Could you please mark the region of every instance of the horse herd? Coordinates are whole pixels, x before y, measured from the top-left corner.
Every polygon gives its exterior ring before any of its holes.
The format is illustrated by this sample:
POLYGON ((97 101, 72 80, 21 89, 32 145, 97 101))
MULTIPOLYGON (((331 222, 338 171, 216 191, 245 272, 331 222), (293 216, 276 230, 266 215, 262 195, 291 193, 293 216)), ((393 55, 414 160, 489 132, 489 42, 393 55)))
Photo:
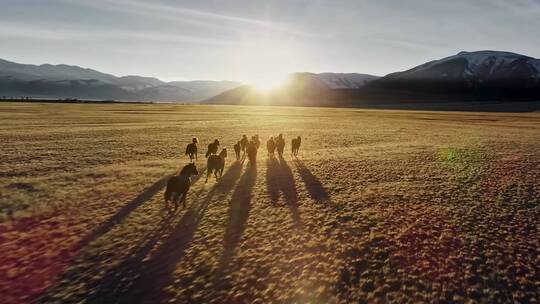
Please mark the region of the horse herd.
MULTIPOLYGON (((198 158, 198 139, 194 137, 191 143, 186 146, 185 154, 190 158, 190 163, 182 168, 178 174, 169 179, 164 195, 166 207, 171 203, 174 203, 174 211, 178 208, 179 202, 184 208, 187 194, 191 185, 191 176, 199 175, 195 162, 198 158)), ((227 156, 227 149, 223 148, 218 155, 220 144, 219 139, 215 139, 212 143, 208 144, 207 151, 204 156, 207 158, 207 171, 205 183, 207 182, 212 173, 217 180, 222 176, 225 165, 225 159, 227 156)), ((242 161, 247 157, 249 161, 249 166, 254 167, 256 164, 257 153, 261 143, 258 135, 253 135, 250 140, 245 133, 240 140, 234 146, 236 159, 242 161)), ((276 150, 279 157, 282 158, 285 146, 285 140, 282 134, 277 135, 279 136, 269 138, 266 143, 269 158, 270 157, 275 157, 276 150)), ((293 156, 297 156, 301 143, 301 137, 299 136, 291 140, 291 151, 293 156)))

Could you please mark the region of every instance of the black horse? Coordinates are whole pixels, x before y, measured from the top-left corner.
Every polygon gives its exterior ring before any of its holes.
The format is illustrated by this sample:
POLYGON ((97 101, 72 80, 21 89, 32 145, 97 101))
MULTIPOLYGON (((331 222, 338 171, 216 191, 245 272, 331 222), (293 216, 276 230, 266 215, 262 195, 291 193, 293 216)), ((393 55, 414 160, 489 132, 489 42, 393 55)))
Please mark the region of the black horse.
POLYGON ((240 160, 241 144, 241 142, 239 141, 234 145, 234 149, 237 161, 238 160, 240 160))
POLYGON ((191 163, 183 167, 179 174, 170 178, 167 185, 164 195, 165 202, 166 208, 172 201, 174 204, 174 210, 176 211, 178 207, 179 202, 183 202, 183 207, 185 207, 185 202, 191 183, 190 177, 193 175, 197 175, 199 174, 195 164, 191 163))
POLYGON ((297 138, 293 138, 292 141, 291 145, 292 149, 292 155, 297 157, 298 153, 301 143, 301 138, 299 135, 297 138))
POLYGON ((220 144, 219 140, 215 139, 213 143, 209 144, 208 147, 207 151, 205 155, 207 158, 211 155, 213 155, 217 154, 218 148, 220 145, 220 144))
POLYGON ((223 149, 220 153, 219 155, 211 155, 208 157, 207 164, 207 174, 205 182, 205 184, 208 180, 209 176, 213 173, 216 179, 216 180, 220 178, 222 176, 225 164, 225 159, 227 156, 227 149, 223 149))
POLYGON ((191 143, 187 145, 185 155, 188 155, 190 159, 190 162, 193 162, 194 159, 197 160, 197 145, 198 141, 197 138, 193 138, 192 143, 191 143))

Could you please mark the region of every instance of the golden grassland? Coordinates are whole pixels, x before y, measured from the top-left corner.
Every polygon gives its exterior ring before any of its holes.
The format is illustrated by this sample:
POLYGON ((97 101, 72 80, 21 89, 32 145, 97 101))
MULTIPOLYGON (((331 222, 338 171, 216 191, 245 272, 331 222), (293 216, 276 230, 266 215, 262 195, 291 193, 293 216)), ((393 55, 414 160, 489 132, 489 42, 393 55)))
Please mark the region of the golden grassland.
MULTIPOLYGON (((534 302, 540 298, 540 113, 491 113, 423 112, 317 108, 154 105, 37 104, 5 103, 0 105, 0 291, 3 303, 270 303, 405 303, 422 302, 483 303, 534 302), (163 210, 163 188, 169 175, 188 162, 182 151, 193 136, 199 137, 201 150, 216 137, 229 151, 225 172, 220 182, 197 179, 189 193, 187 207, 170 216, 163 210), (257 134, 264 139, 255 169, 234 160, 232 145, 243 134, 257 134), (282 132, 287 140, 285 159, 269 159, 264 148, 265 139, 282 132), (298 159, 290 157, 290 139, 301 134, 303 140, 298 159)), ((197 163, 202 173, 206 163, 202 154, 197 163)))

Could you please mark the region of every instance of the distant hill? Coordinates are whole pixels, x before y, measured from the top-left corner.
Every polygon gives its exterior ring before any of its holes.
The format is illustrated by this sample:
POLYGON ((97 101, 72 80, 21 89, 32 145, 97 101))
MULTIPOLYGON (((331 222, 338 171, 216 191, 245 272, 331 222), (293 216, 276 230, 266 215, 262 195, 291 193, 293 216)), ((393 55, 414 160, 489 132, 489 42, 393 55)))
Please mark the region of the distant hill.
POLYGON ((371 75, 354 73, 292 73, 283 87, 277 88, 269 92, 262 92, 254 87, 247 85, 238 87, 224 92, 205 101, 205 103, 216 104, 253 104, 286 105, 315 106, 319 105, 335 106, 340 104, 339 100, 340 90, 345 89, 351 89, 355 90, 363 87, 367 84, 380 77, 371 75))
MULTIPOLYGON (((530 57, 513 53, 493 51, 478 51, 476 52, 460 52, 459 54, 423 64, 406 71, 394 73, 381 77, 358 74, 339 74, 325 73, 321 74, 301 73, 293 74, 293 80, 297 85, 266 94, 264 104, 353 106, 371 104, 394 103, 490 101, 540 100, 540 60, 530 57), (304 84, 298 87, 299 82, 304 84)), ((262 99, 252 88, 241 87, 225 92, 206 101, 210 103, 231 104, 260 104, 262 99)))
POLYGON ((58 65, 45 64, 41 65, 21 64, 0 59, 0 96, 12 97, 30 97, 100 99, 129 100, 138 101, 164 101, 195 102, 203 100, 240 85, 240 83, 229 81, 186 81, 164 82, 156 78, 137 76, 129 76, 119 77, 94 70, 62 64, 58 65))
POLYGON ((229 81, 181 81, 165 82, 153 77, 131 76, 118 77, 90 69, 66 65, 29 65, 0 60, 0 96, 13 97, 98 99, 144 101, 201 102, 213 104, 256 104, 312 106, 344 106, 375 105, 395 103, 422 103, 488 101, 517 101, 540 100, 540 60, 527 56, 508 52, 494 51, 478 51, 474 52, 461 52, 455 55, 428 62, 408 70, 389 74, 383 77, 354 73, 292 73, 284 86, 268 92, 263 92, 251 86, 229 81))
POLYGON ((426 63, 403 72, 392 73, 374 81, 364 88, 363 92, 356 92, 361 97, 371 100, 421 100, 425 99, 430 100, 436 99, 449 100, 495 100, 540 99, 540 60, 530 57, 513 53, 493 51, 478 51, 476 52, 461 52, 456 55, 426 63))
POLYGON ((365 85, 374 80, 379 78, 379 76, 370 75, 366 74, 352 73, 318 73, 320 74, 312 73, 294 73, 289 76, 294 80, 302 79, 303 81, 310 82, 310 85, 315 86, 319 86, 325 89, 356 89, 364 87, 365 85))

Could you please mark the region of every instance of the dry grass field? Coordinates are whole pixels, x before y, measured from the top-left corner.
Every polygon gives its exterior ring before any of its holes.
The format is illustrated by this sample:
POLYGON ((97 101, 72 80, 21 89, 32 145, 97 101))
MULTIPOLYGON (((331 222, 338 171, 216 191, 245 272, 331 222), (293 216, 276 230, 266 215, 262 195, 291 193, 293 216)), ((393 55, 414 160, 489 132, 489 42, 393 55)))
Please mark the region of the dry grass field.
MULTIPOLYGON (((499 113, 421 112, 353 109, 240 107, 226 106, 45 104, 1 103, 0 108, 0 289, 1 303, 457 303, 539 303, 540 292, 540 113, 499 113), (198 137, 203 148, 216 137, 230 152, 221 181, 198 179, 190 190, 186 208, 168 216, 163 207, 163 191, 167 178, 188 161, 183 152, 193 135, 198 137), (268 159, 263 143, 256 168, 235 161, 232 147, 242 134, 259 134, 263 140, 282 132, 287 140, 285 159, 268 159), (290 138, 302 134, 303 140, 298 159, 290 156, 290 138)), ((197 162, 200 173, 207 166, 202 154, 197 162)))

